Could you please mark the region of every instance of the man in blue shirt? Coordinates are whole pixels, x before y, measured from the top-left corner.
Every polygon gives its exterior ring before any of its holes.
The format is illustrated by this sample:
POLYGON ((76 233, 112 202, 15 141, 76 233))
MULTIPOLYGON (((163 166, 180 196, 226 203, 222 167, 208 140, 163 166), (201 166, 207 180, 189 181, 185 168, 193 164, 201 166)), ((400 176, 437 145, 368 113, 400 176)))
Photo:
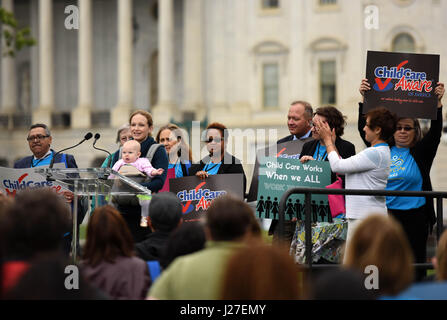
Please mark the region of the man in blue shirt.
MULTIPOLYGON (((30 127, 27 138, 30 150, 34 155, 22 158, 14 163, 14 168, 29 168, 45 166, 49 166, 54 155, 55 151, 50 148, 52 141, 51 133, 47 125, 37 123, 39 124, 34 124, 30 127)), ((61 153, 56 155, 54 163, 63 163, 66 168, 77 168, 76 162, 73 156, 68 154, 61 153)), ((80 209, 78 212, 78 224, 81 223, 87 210, 86 199, 82 198, 79 198, 78 205, 80 209)), ((74 194, 70 191, 63 192, 63 194, 67 202, 72 205, 74 194)), ((71 234, 66 236, 67 240, 67 250, 69 251, 71 239, 71 234)))

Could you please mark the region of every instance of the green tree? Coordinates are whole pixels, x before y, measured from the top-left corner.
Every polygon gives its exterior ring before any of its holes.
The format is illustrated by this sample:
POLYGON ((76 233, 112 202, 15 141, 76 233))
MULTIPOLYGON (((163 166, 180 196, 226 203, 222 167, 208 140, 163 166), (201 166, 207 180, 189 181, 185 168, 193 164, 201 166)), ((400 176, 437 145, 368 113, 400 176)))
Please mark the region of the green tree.
POLYGON ((11 28, 3 28, 2 27, 3 31, 0 35, 0 40, 4 37, 4 44, 7 46, 4 50, 3 55, 15 56, 15 53, 19 51, 23 48, 27 46, 29 47, 34 45, 38 42, 31 36, 31 32, 29 27, 19 29, 17 21, 13 14, 4 9, 0 7, 0 26, 8 26, 11 28))

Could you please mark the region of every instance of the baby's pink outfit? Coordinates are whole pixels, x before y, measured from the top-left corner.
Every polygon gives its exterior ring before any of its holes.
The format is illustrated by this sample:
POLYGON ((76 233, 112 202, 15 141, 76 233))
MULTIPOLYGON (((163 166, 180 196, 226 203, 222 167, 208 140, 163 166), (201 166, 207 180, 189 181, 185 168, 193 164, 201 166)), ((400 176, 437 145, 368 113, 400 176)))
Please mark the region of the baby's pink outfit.
POLYGON ((131 163, 125 163, 123 159, 118 160, 112 168, 114 170, 118 172, 120 168, 124 165, 131 165, 138 169, 140 171, 146 173, 147 176, 152 177, 152 173, 154 169, 150 162, 147 158, 143 157, 142 158, 138 158, 135 162, 131 163))

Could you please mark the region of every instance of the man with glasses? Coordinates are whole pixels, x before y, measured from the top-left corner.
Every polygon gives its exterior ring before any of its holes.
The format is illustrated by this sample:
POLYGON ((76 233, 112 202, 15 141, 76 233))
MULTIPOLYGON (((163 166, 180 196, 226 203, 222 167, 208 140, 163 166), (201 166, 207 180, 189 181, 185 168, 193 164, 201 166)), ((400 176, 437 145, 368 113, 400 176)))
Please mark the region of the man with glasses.
MULTIPOLYGON (((39 124, 33 124, 30 128, 26 139, 28 143, 30 150, 33 154, 32 156, 28 156, 19 160, 14 163, 14 168, 30 168, 44 166, 48 167, 50 164, 53 157, 56 152, 51 149, 52 138, 51 133, 47 125, 38 123, 39 124)), ((61 153, 56 155, 54 160, 54 164, 62 163, 65 168, 76 168, 78 167, 73 156, 68 154, 61 153)), ((81 209, 78 215, 78 223, 81 223, 85 215, 87 206, 86 205, 86 199, 80 197, 78 204, 81 209)), ((65 191, 63 194, 68 204, 69 202, 72 206, 74 195, 72 191, 65 191)), ((71 235, 66 235, 67 241, 67 250, 70 251, 71 235)))
MULTIPOLYGON (((42 166, 49 166, 55 152, 50 148, 52 141, 52 137, 48 126, 44 124, 35 124, 30 127, 27 139, 30 151, 34 154, 19 160, 14 164, 14 168, 28 168, 42 166)), ((64 154, 57 154, 54 163, 64 163, 66 168, 77 168, 76 161, 72 155, 64 154)))

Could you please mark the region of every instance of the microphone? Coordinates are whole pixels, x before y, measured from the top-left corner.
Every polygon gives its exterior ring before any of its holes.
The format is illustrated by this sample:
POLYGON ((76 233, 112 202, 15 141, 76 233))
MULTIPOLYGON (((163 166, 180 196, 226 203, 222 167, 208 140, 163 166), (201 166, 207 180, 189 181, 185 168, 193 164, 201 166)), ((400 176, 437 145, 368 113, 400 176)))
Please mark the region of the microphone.
MULTIPOLYGON (((73 146, 63 149, 59 151, 54 154, 52 160, 51 160, 49 168, 53 168, 54 163, 56 156, 62 152, 76 147, 83 143, 83 142, 92 138, 93 134, 90 132, 88 132, 84 137, 84 139, 80 141, 80 142, 73 146)), ((49 176, 47 176, 47 181, 49 178, 49 176)))
POLYGON ((111 155, 112 154, 108 151, 104 149, 99 148, 95 146, 96 142, 99 140, 100 136, 99 132, 98 134, 97 132, 94 137, 93 148, 97 150, 105 152, 109 155, 109 159, 107 165, 107 167, 110 167, 111 155))

